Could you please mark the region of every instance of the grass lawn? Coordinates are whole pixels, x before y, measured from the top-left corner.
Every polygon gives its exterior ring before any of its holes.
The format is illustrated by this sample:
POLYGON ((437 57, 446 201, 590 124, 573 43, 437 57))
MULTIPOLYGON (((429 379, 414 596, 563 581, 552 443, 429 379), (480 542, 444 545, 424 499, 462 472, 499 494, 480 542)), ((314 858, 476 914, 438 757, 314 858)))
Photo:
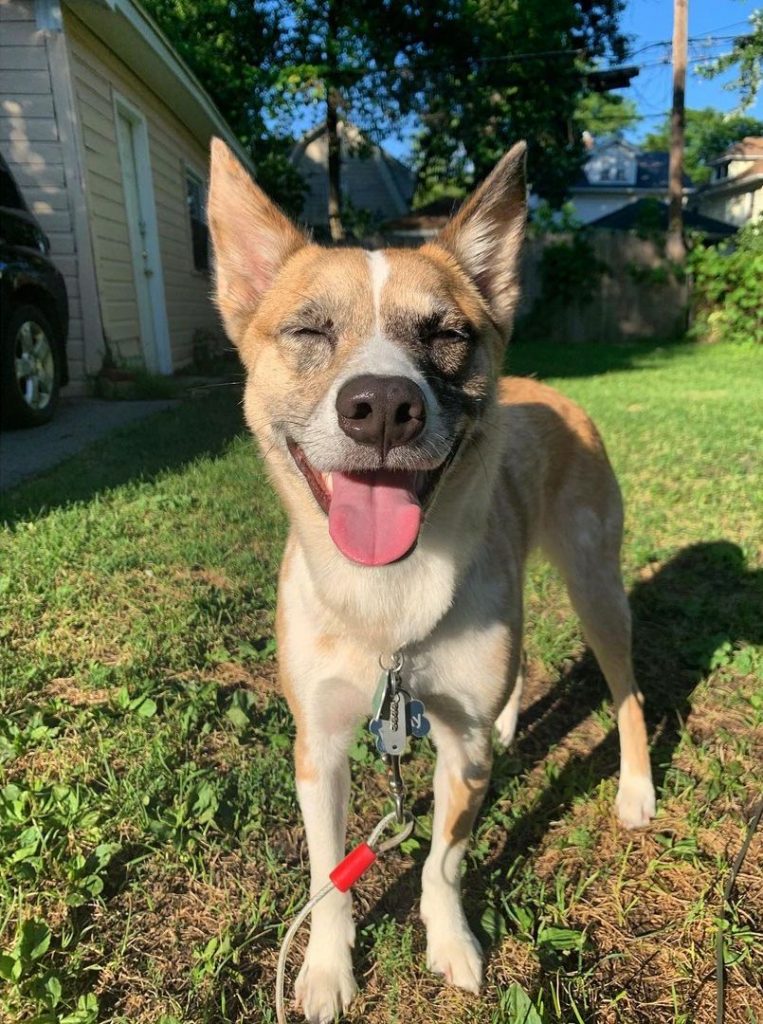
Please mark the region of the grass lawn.
MULTIPOLYGON (((49 474, 0 499, 0 665, 0 1021, 44 1024, 273 1022, 274 965, 285 924, 305 900, 308 861, 291 778, 291 720, 275 683, 273 628, 276 571, 286 527, 252 445, 242 432, 238 389, 222 389, 113 436, 49 474)), ((629 348, 525 346, 511 352, 512 369, 549 379, 589 409, 601 427, 625 493, 628 515, 624 562, 636 620, 635 659, 647 701, 659 796, 659 817, 643 832, 625 833, 613 817, 618 744, 604 684, 584 644, 555 574, 534 564, 528 586, 526 631, 531 673, 515 748, 497 757, 493 780, 465 866, 466 912, 487 949, 486 985, 480 999, 448 989, 424 968, 424 931, 417 917, 418 879, 430 823, 432 754, 424 741, 405 771, 420 819, 417 837, 370 872, 356 889, 356 967, 362 990, 348 1019, 363 1023, 700 1024, 715 1021, 714 947, 723 885, 763 782, 763 353, 720 347, 629 348)), ((724 926, 728 1024, 763 1024, 763 827, 739 876, 724 926)), ((383 775, 367 741, 359 739, 353 752, 352 838, 364 837, 383 809, 383 775)))

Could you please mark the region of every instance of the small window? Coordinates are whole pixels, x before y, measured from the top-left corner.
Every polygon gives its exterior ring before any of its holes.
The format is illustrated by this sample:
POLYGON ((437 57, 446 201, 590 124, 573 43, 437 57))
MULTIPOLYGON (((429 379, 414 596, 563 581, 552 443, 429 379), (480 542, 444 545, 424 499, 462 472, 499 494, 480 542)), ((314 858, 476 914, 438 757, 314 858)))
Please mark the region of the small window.
POLYGON ((191 171, 186 170, 186 195, 190 219, 193 259, 195 269, 201 271, 208 271, 209 267, 208 252, 208 231, 206 213, 206 189, 203 181, 191 171))
POLYGON ((600 173, 599 180, 603 182, 610 180, 611 172, 609 167, 602 167, 600 173))

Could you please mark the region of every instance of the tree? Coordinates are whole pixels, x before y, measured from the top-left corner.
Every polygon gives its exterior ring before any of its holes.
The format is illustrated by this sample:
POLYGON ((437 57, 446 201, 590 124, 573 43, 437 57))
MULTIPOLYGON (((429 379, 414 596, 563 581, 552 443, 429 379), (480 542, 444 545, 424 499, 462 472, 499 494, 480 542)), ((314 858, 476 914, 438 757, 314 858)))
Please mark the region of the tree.
MULTIPOLYGON (((517 137, 529 139, 535 189, 558 205, 583 161, 577 106, 588 90, 584 73, 600 58, 623 58, 625 42, 617 27, 624 0, 433 0, 418 6, 404 0, 201 0, 146 0, 147 7, 208 91, 253 158, 261 184, 287 207, 298 208, 300 201, 288 155, 296 123, 307 128, 326 121, 329 145, 329 219, 333 238, 342 237, 339 122, 350 119, 376 143, 410 120, 421 126, 417 155, 423 181, 447 182, 452 189, 467 186, 484 175, 517 137)), ((602 119, 606 108, 627 118, 627 105, 601 102, 598 109, 602 119)))
POLYGON ((638 116, 636 104, 630 99, 608 93, 591 92, 583 95, 578 102, 574 117, 577 128, 581 131, 588 131, 594 138, 614 134, 618 135, 637 124, 638 116))
POLYGON ((737 37, 729 54, 714 59, 698 69, 700 74, 711 79, 735 66, 738 70, 737 78, 724 87, 730 90, 738 90, 740 94, 739 112, 746 110, 755 102, 763 84, 763 9, 758 9, 751 14, 750 19, 752 32, 737 37))
MULTIPOLYGON (((515 138, 529 138, 535 188, 558 205, 582 163, 583 154, 575 112, 588 87, 583 72, 601 57, 621 59, 626 44, 617 27, 624 0, 480 0, 438 0, 415 6, 404 0, 373 4, 360 0, 293 0, 277 4, 285 31, 281 42, 280 123, 309 119, 317 107, 325 112, 329 147, 329 217, 333 238, 341 237, 340 182, 341 170, 337 124, 341 116, 350 119, 377 142, 411 117, 421 126, 416 152, 422 192, 434 194, 432 186, 464 187, 486 174, 515 138)), ((618 111, 627 120, 627 104, 618 111)), ((612 102, 609 113, 622 105, 612 102)))
POLYGON ((484 175, 514 139, 527 138, 533 190, 558 207, 584 159, 576 112, 588 89, 583 71, 600 58, 623 59, 626 41, 618 29, 623 0, 521 0, 483 0, 479 4, 455 2, 443 27, 435 51, 438 64, 426 73, 422 83, 422 134, 418 146, 418 159, 424 183, 438 176, 467 185, 484 175))
MULTIPOLYGON (((743 115, 728 115, 710 107, 696 110, 686 109, 685 150, 685 170, 695 184, 705 184, 710 180, 712 172, 710 163, 732 144, 747 136, 763 135, 763 121, 743 115)), ((670 130, 669 118, 656 132, 648 134, 643 141, 644 149, 666 150, 669 144, 670 130)))
POLYGON ((273 81, 280 72, 279 56, 281 36, 277 11, 270 5, 249 0, 143 0, 144 5, 177 51, 203 85, 253 161, 260 184, 291 212, 297 213, 302 205, 303 183, 287 158, 293 141, 290 133, 275 132, 268 126, 267 115, 273 101, 273 81))
POLYGON ((315 109, 322 110, 328 137, 329 223, 332 239, 342 239, 344 232, 341 211, 341 164, 339 123, 342 118, 353 121, 363 133, 378 142, 416 109, 419 96, 417 70, 431 53, 441 18, 446 17, 450 0, 414 7, 404 0, 387 0, 383 3, 370 3, 366 0, 293 0, 278 3, 280 22, 284 28, 281 41, 281 71, 275 82, 276 99, 273 109, 281 126, 315 117, 315 109))

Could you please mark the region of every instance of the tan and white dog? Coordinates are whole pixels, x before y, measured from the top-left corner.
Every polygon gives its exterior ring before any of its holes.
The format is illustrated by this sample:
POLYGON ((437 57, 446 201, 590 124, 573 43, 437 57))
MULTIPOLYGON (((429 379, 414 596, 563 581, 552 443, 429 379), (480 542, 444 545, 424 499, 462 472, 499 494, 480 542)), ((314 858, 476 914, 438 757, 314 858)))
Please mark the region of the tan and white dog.
MULTIPOLYGON (((640 696, 632 670, 630 614, 618 564, 623 523, 620 493, 601 440, 584 411, 548 387, 528 379, 499 378, 518 293, 518 263, 526 218, 525 146, 515 145, 434 241, 416 250, 327 249, 312 243, 268 199, 221 142, 213 142, 209 216, 216 257, 216 300, 246 368, 245 412, 292 523, 279 584, 277 631, 281 681, 296 722, 295 777, 309 845, 313 892, 345 854, 345 827, 350 784, 347 750, 359 722, 370 714, 380 656, 405 651, 406 684, 427 706, 437 755, 432 846, 422 874, 421 916, 427 927, 427 965, 455 985, 477 992, 482 976, 481 950, 466 921, 460 897, 460 863, 489 779, 493 728, 505 745, 513 739, 521 691, 522 595, 526 558, 538 545, 560 570, 615 700, 622 748, 617 813, 628 828, 646 824, 656 807, 640 696)), ((351 960, 354 932, 350 896, 334 892, 313 910, 310 940, 297 985, 297 998, 310 1022, 331 1021, 356 993, 351 960)))

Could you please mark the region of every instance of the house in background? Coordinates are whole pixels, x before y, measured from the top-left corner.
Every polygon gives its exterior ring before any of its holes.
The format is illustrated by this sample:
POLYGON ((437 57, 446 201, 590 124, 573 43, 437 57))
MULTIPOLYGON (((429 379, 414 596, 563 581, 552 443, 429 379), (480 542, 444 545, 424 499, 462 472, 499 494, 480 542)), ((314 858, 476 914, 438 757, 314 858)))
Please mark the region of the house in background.
MULTIPOLYGON (((406 166, 364 136, 355 125, 339 123, 339 134, 342 160, 341 173, 342 202, 352 209, 365 212, 379 223, 408 214, 416 183, 415 174, 406 166)), ((328 139, 325 124, 321 124, 302 138, 293 148, 290 159, 305 183, 306 189, 301 219, 309 225, 320 229, 328 227, 328 139)))
POLYGON ((697 192, 692 204, 700 213, 739 227, 763 215, 763 137, 749 136, 729 146, 726 151, 712 162, 713 172, 711 182, 697 192))
POLYGON ((246 165, 251 166, 212 101, 148 15, 134 0, 0 0, 0 147, 28 204, 51 241, 53 258, 65 276, 70 301, 69 394, 84 391, 86 378, 101 369, 107 348, 122 363, 165 374, 191 361, 195 332, 220 332, 219 319, 211 301, 205 218, 209 142, 212 135, 222 136, 246 165))
MULTIPOLYGON (((579 221, 586 224, 612 213, 631 203, 649 197, 667 201, 669 156, 667 152, 641 152, 638 148, 619 138, 607 139, 598 144, 589 136, 590 152, 578 178, 570 190, 570 202, 579 221)), ((684 175, 684 193, 685 199, 694 192, 690 179, 684 175)))

